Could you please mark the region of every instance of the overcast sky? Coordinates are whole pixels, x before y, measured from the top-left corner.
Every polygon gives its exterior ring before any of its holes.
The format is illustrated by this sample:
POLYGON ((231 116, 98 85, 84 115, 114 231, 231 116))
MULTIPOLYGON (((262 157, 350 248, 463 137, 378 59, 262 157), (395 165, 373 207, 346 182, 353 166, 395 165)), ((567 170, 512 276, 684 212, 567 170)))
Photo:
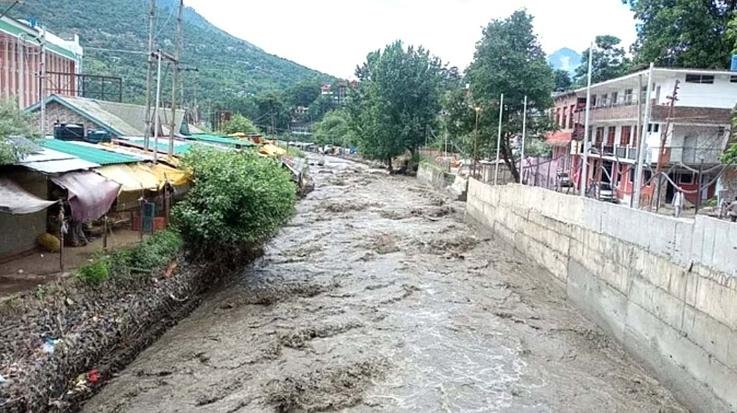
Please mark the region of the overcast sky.
POLYGON ((255 1, 233 0, 185 0, 185 4, 194 8, 211 22, 235 36, 244 39, 269 52, 332 75, 352 79, 355 67, 364 60, 367 53, 399 38, 406 43, 424 46, 443 60, 464 69, 472 59, 476 43, 480 38, 482 29, 491 19, 507 16, 517 9, 525 7, 535 18, 535 29, 547 54, 563 47, 569 47, 579 52, 588 47, 591 38, 598 34, 612 34, 622 38, 627 48, 635 40, 635 28, 632 14, 621 0, 265 0, 255 1))

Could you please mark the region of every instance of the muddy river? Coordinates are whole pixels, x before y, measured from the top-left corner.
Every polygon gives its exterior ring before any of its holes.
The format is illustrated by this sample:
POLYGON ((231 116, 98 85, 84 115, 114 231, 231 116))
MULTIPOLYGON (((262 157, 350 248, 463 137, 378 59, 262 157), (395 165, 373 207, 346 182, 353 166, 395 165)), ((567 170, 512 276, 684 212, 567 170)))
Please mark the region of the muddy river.
POLYGON ((683 411, 670 392, 648 374, 616 344, 565 300, 564 293, 546 272, 502 244, 485 237, 463 222, 463 205, 429 189, 411 178, 391 176, 367 166, 330 158, 324 167, 312 167, 317 189, 299 203, 296 216, 267 247, 266 254, 227 283, 210 292, 200 307, 160 338, 83 407, 88 412, 152 412, 399 411, 451 412, 626 411, 660 412, 683 411))

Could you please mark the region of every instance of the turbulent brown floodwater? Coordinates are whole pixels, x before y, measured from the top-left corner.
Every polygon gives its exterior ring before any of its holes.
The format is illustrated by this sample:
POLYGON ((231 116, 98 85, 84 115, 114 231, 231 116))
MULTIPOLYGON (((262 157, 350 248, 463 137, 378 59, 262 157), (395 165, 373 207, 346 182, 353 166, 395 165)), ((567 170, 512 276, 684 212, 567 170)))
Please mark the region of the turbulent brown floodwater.
POLYGON ((666 412, 683 410, 668 391, 651 377, 602 332, 570 305, 550 276, 522 256, 479 234, 463 222, 463 205, 430 190, 411 178, 390 176, 360 164, 330 158, 324 167, 312 167, 317 189, 299 204, 297 216, 267 247, 266 254, 227 284, 216 288, 193 313, 158 340, 83 407, 88 412, 228 412, 348 410, 353 411, 502 411, 525 412, 552 411, 629 411, 666 412))

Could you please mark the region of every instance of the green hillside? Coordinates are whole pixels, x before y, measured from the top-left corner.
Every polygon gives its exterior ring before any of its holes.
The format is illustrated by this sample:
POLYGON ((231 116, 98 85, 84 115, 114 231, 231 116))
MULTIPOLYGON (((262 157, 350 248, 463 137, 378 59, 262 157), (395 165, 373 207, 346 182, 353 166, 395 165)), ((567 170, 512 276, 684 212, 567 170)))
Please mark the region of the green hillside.
MULTIPOLYGON (((124 84, 124 100, 131 102, 143 102, 145 91, 145 52, 147 48, 147 0, 26 0, 12 10, 10 16, 23 19, 34 18, 50 31, 60 35, 78 33, 85 48, 84 73, 113 75, 122 77, 124 84), (116 51, 103 51, 97 48, 116 51)), ((189 7, 185 12, 183 64, 199 68, 197 75, 191 72, 185 74, 185 96, 189 99, 196 93, 200 102, 210 99, 214 105, 240 97, 252 96, 268 90, 283 90, 303 80, 318 78, 330 81, 332 77, 271 54, 245 41, 234 37, 214 26, 189 7)), ((160 9, 157 14, 158 45, 173 54, 176 18, 175 0, 159 0, 160 9)))

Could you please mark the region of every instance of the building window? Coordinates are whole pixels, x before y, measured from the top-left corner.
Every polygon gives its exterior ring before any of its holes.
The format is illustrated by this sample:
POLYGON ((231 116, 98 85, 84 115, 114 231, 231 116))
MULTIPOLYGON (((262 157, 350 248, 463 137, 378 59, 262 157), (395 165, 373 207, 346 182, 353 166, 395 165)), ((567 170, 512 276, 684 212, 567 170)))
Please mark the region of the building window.
POLYGON ((693 184, 694 182, 694 175, 692 174, 681 174, 679 177, 679 183, 682 184, 693 184))
POLYGON ((570 130, 574 128, 574 119, 575 105, 571 105, 570 107, 569 124, 568 126, 570 130))
POLYGON ((730 77, 730 82, 733 83, 737 83, 737 76, 733 75, 731 76, 730 77))
POLYGON ((555 124, 558 125, 560 124, 560 108, 556 108, 555 115, 555 124))
POLYGON ((648 132, 651 133, 658 133, 660 124, 658 123, 652 123, 648 125, 648 132))
POLYGON ((618 103, 618 92, 613 92, 611 98, 611 105, 617 105, 618 103))
POLYGON ((631 137, 631 126, 622 126, 622 128, 620 140, 620 144, 621 146, 625 146, 629 145, 631 137))
POLYGON ((561 129, 565 129, 567 124, 567 113, 565 109, 565 107, 562 112, 562 121, 561 126, 560 124, 561 129))
POLYGON ((616 132, 616 127, 614 126, 610 126, 609 128, 608 126, 607 137, 607 146, 613 146, 614 144, 616 132))
POLYGON ((608 94, 603 94, 600 101, 600 105, 603 107, 607 106, 608 100, 608 94))
POLYGON ((627 104, 631 104, 633 99, 633 89, 626 89, 624 93, 624 103, 627 104))
POLYGON ((590 106, 592 107, 596 107, 597 99, 597 95, 593 94, 592 96, 591 94, 591 102, 590 106))
POLYGON ((695 74, 687 74, 686 77, 686 82, 688 83, 709 84, 713 84, 715 79, 713 75, 695 74))
POLYGON ((596 134, 595 143, 597 146, 601 144, 603 142, 604 132, 604 127, 598 127, 596 130, 596 134))

